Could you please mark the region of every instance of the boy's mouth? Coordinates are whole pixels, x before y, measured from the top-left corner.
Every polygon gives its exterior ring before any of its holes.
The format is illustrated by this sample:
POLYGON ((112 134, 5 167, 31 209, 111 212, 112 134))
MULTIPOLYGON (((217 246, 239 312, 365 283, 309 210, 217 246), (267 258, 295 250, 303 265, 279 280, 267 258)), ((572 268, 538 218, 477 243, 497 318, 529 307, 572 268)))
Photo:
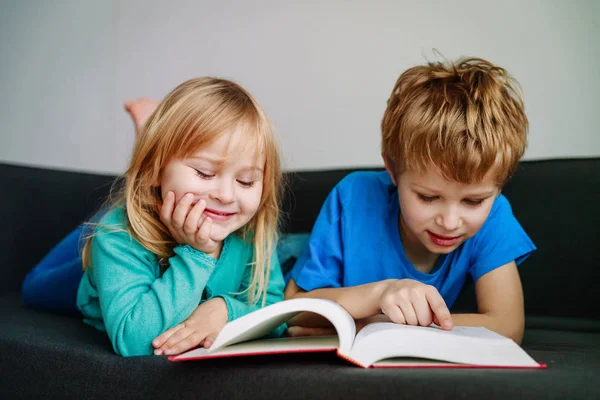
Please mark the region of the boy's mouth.
POLYGON ((449 247, 454 245, 458 242, 461 237, 462 236, 454 236, 452 237, 448 236, 438 235, 430 231, 427 231, 428 234, 432 242, 436 245, 442 247, 449 247))

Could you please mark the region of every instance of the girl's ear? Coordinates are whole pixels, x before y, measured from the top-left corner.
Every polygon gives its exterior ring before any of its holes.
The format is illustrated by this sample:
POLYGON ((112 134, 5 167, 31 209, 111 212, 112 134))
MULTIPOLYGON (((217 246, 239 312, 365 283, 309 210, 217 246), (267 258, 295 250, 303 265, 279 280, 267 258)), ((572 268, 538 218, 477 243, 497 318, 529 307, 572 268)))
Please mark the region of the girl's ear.
POLYGON ((389 175, 393 184, 397 187, 397 184, 395 174, 395 167, 393 162, 389 158, 386 154, 382 153, 382 157, 384 161, 385 168, 389 175))

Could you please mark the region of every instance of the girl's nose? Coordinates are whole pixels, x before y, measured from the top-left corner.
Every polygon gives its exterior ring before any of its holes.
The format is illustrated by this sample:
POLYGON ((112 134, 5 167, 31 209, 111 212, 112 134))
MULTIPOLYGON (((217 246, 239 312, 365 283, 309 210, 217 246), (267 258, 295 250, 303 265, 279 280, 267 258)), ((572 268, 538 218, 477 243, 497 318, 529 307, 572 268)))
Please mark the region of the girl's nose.
POLYGON ((216 182, 216 186, 211 192, 211 197, 219 201, 224 204, 228 204, 233 202, 235 195, 234 191, 233 184, 229 182, 225 182, 224 180, 220 180, 216 182))

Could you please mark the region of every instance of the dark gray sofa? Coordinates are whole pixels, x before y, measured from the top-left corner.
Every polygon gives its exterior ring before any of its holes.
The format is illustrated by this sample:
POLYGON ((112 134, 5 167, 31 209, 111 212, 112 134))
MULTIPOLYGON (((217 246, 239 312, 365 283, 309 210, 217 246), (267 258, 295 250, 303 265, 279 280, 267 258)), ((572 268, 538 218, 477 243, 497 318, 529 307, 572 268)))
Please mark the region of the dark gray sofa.
MULTIPOLYGON (((0 244, 3 263, 0 284, 0 398, 178 398, 249 398, 253 399, 354 398, 496 398, 585 399, 600 398, 600 305, 597 286, 600 282, 599 230, 600 226, 600 158, 522 162, 504 192, 512 203, 514 212, 539 249, 520 268, 526 300, 526 329, 523 347, 538 361, 548 364, 547 370, 466 370, 462 369, 364 370, 353 366, 330 354, 307 354, 252 357, 173 364, 160 356, 122 358, 114 354, 105 334, 85 325, 77 317, 52 314, 25 308, 20 299, 20 284, 25 274, 59 240, 94 211, 108 191, 114 177, 0 164, 0 244)), ((349 170, 302 172, 291 175, 285 205, 287 217, 285 232, 308 232, 327 193, 349 170)), ((474 310, 473 285, 468 285, 455 306, 455 311, 474 310)))

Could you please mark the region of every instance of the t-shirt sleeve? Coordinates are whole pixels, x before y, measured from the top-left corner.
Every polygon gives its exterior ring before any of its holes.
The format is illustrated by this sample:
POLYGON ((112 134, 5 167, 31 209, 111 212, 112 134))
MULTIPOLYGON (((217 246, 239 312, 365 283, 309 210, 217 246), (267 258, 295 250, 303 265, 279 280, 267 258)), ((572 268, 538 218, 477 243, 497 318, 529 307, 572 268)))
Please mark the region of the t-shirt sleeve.
POLYGON ((496 199, 489 216, 479 232, 473 238, 474 247, 469 271, 474 281, 487 273, 512 261, 518 265, 526 259, 536 248, 531 240, 513 214, 509 201, 502 195, 496 199))
POLYGON ((342 286, 343 278, 343 260, 342 215, 343 211, 340 196, 339 187, 335 187, 326 200, 318 216, 305 249, 298 259, 291 272, 291 276, 299 287, 307 291, 322 288, 337 288, 342 286))

